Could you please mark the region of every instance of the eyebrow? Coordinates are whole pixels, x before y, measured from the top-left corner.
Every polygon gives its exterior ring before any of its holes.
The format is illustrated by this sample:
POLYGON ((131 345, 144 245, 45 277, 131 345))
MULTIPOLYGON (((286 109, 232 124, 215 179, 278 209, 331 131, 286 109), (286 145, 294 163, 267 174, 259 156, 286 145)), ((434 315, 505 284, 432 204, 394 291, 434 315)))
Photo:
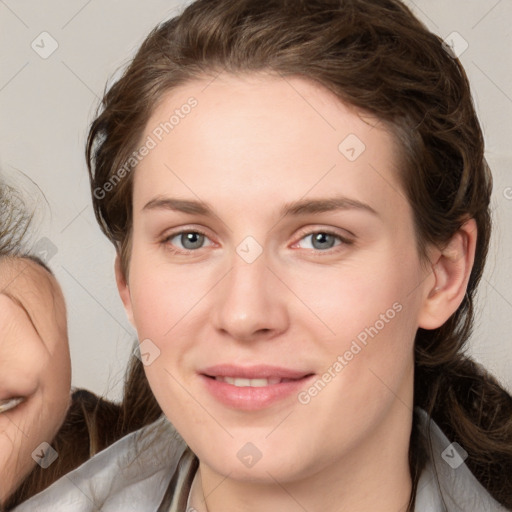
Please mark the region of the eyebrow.
MULTIPOLYGON (((288 203, 283 206, 280 211, 280 216, 283 217, 288 215, 295 216, 310 214, 315 214, 340 210, 357 210, 370 213, 378 217, 379 213, 369 205, 361 201, 341 196, 338 196, 330 198, 310 199, 304 199, 288 203)), ((189 214, 194 214, 206 216, 214 216, 213 209, 209 204, 201 201, 179 199, 167 197, 156 197, 148 202, 143 208, 143 211, 160 210, 166 210, 177 211, 189 214)))

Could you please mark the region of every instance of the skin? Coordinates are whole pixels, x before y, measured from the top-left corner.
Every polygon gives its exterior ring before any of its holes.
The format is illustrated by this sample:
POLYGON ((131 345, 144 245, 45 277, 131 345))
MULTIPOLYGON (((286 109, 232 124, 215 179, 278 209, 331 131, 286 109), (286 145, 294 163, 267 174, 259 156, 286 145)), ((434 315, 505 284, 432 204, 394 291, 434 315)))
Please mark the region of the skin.
POLYGON ((127 281, 117 259, 116 274, 121 298, 141 341, 150 338, 161 354, 145 368, 149 383, 163 411, 201 461, 193 487, 193 505, 199 512, 337 510, 394 512, 405 509, 411 490, 408 455, 413 403, 413 341, 418 327, 433 329, 443 324, 462 302, 473 261, 476 236, 475 222, 470 219, 444 249, 429 248, 429 262, 422 262, 416 251, 412 212, 396 176, 397 146, 382 124, 345 106, 328 91, 299 77, 283 79, 264 74, 236 77, 224 74, 215 79, 195 80, 168 93, 146 125, 144 139, 193 95, 199 104, 139 163, 134 176, 132 250, 127 281), (232 363, 242 366, 270 364, 313 372, 320 378, 350 347, 353 340, 397 302, 402 309, 308 404, 299 403, 296 394, 260 410, 248 411, 226 407, 206 392, 197 371, 213 364, 232 363), (282 217, 278 212, 286 202, 340 195, 369 204, 378 215, 357 208, 282 217), (183 213, 166 208, 144 208, 150 201, 167 197, 203 201, 212 206, 215 216, 183 213), (356 134, 367 149, 352 163, 337 148, 348 134, 356 134), (250 234, 264 250, 252 264, 239 257, 236 248, 250 234), (263 454, 252 468, 242 464, 236 453, 249 441, 263 454), (347 245, 335 236, 318 246, 309 235, 327 230, 353 242, 347 245), (199 230, 207 235, 193 246, 175 232, 199 230))
POLYGON ((63 422, 70 403, 71 370, 66 323, 66 310, 62 292, 56 280, 45 268, 28 258, 1 257, 0 265, 0 399, 22 396, 27 399, 16 407, 0 415, 0 503, 4 502, 28 474, 36 464, 30 454, 43 442, 51 443, 63 422))

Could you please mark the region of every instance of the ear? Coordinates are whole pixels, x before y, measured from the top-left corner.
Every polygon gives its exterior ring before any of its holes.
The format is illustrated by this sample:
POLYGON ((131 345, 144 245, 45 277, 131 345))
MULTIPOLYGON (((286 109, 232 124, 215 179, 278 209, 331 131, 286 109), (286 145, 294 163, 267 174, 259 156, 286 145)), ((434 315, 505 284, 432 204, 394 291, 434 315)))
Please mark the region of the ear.
POLYGON ((426 279, 425 294, 419 316, 419 327, 426 329, 435 329, 443 325, 458 308, 464 299, 474 261, 477 236, 477 227, 474 219, 469 219, 452 238, 443 250, 437 249, 432 260, 432 272, 430 279, 426 279))
POLYGON ((124 274, 121 268, 121 262, 119 254, 117 254, 115 260, 115 274, 116 282, 119 294, 122 301, 129 321, 131 325, 135 327, 133 319, 133 314, 130 291, 129 286, 127 282, 124 274))

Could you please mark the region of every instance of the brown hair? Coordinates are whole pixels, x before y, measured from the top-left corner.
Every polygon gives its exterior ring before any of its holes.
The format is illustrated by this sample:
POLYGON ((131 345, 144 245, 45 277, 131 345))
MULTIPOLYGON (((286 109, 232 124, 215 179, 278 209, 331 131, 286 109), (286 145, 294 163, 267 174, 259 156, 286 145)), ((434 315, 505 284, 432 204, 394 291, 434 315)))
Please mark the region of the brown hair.
MULTIPOLYGON (((419 254, 425 259, 428 244, 445 245, 468 218, 475 218, 478 230, 475 260, 464 300, 452 317, 438 330, 418 330, 415 342, 415 376, 414 405, 425 409, 452 441, 457 441, 469 454, 466 464, 497 501, 512 509, 512 398, 486 371, 462 353, 473 325, 475 291, 482 276, 491 234, 490 203, 492 180, 484 155, 484 140, 471 98, 470 85, 462 65, 420 21, 399 0, 197 0, 186 8, 181 15, 160 24, 149 34, 121 78, 106 91, 96 119, 91 125, 86 150, 95 213, 101 228, 120 254, 122 269, 127 277, 131 243, 133 171, 128 173, 112 187, 104 186, 114 181, 138 146, 149 117, 165 92, 196 78, 212 77, 222 71, 235 74, 265 72, 311 79, 335 94, 341 101, 376 116, 387 125, 401 147, 400 179, 413 210, 419 254)), ((427 443, 418 430, 419 421, 415 414, 408 459, 414 486, 408 510, 413 508, 418 481, 427 459, 427 443)), ((127 391, 137 385, 148 404, 155 401, 142 370, 127 385, 127 391)))

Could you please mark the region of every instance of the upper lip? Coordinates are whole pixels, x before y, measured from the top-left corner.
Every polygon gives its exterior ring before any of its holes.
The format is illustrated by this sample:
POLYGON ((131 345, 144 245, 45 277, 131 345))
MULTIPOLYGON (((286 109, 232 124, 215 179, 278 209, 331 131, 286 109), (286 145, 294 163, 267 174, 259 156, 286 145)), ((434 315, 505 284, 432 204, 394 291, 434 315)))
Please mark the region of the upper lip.
POLYGON ((266 378, 299 379, 312 374, 312 372, 274 366, 264 365, 240 366, 229 364, 221 364, 208 367, 198 372, 211 377, 234 377, 250 379, 266 378))

